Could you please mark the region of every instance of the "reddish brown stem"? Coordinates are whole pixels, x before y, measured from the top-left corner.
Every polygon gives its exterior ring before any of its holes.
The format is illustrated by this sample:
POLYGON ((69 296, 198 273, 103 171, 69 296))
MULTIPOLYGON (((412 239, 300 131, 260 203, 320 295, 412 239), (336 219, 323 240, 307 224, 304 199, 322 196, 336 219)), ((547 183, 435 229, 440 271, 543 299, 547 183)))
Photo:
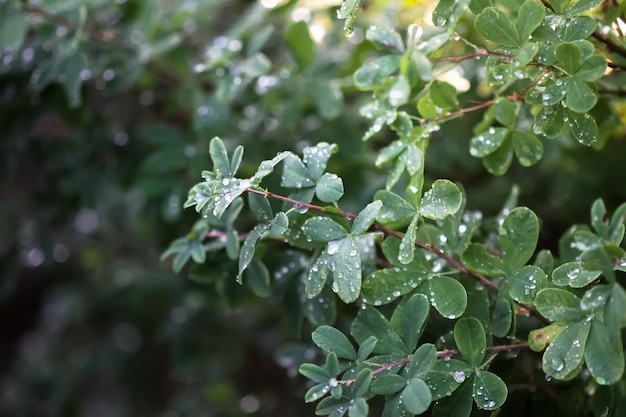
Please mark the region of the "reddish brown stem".
MULTIPOLYGON (((527 342, 520 343, 507 345, 499 345, 486 347, 486 351, 489 352, 496 353, 504 351, 530 348, 527 342)), ((382 364, 376 369, 372 370, 372 376, 374 376, 389 369, 406 364, 411 362, 413 358, 409 357, 403 359, 383 364, 382 364)), ((461 353, 456 349, 447 349, 436 353, 436 356, 440 358, 447 358, 461 353)), ((355 381, 355 379, 350 379, 344 382, 348 386, 352 385, 355 381)))

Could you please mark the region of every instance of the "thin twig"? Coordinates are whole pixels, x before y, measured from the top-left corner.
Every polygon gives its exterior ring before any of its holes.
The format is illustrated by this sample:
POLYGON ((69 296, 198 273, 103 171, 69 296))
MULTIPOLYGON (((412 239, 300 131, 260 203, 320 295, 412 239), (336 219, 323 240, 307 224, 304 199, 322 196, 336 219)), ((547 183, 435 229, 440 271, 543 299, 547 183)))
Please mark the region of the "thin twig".
MULTIPOLYGON (((529 348, 529 344, 525 342, 507 345, 499 345, 486 347, 486 351, 489 352, 496 353, 504 351, 529 348)), ((398 366, 404 365, 412 361, 412 357, 408 357, 400 360, 382 364, 377 368, 372 371, 372 376, 398 366)), ((437 352, 436 356, 440 358, 447 358, 461 353, 456 349, 447 349, 442 351, 437 352)), ((355 381, 355 379, 350 379, 343 382, 348 386, 352 385, 355 381)))

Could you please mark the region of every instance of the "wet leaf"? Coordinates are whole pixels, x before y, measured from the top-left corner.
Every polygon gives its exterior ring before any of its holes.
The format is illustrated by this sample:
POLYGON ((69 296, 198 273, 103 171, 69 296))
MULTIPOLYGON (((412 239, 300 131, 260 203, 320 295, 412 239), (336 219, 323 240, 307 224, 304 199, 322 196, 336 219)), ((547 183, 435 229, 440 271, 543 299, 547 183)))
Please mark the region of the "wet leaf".
POLYGON ((535 300, 535 305, 538 311, 545 317, 554 321, 569 321, 581 319, 587 314, 580 309, 580 299, 576 296, 568 291, 555 288, 545 288, 537 293, 535 300))
POLYGON ((522 45, 519 35, 514 25, 504 12, 494 7, 487 7, 475 18, 475 27, 478 32, 487 39, 503 47, 518 47, 522 45))
POLYGON ((352 324, 351 333, 355 340, 360 344, 372 336, 376 337, 378 341, 372 352, 382 354, 408 354, 410 353, 400 336, 391 326, 388 320, 379 312, 374 308, 367 306, 360 310, 352 324))
MULTIPOLYGON (((574 136, 581 144, 589 146, 597 140, 598 134, 598 128, 594 119, 589 114, 583 113, 578 113, 569 109, 567 111, 569 124, 571 131, 574 136)), ((586 107, 589 103, 585 103, 582 107, 586 107)), ((595 94, 594 96, 594 104, 595 102, 595 94)))
POLYGON ((519 38, 522 43, 526 42, 535 29, 542 23, 545 15, 545 6, 533 0, 528 0, 523 3, 518 12, 516 23, 516 27, 519 38))
POLYGON ((520 164, 525 167, 531 166, 538 162, 543 157, 543 144, 533 133, 517 130, 513 132, 512 137, 515 154, 520 164))
POLYGON ((500 238, 500 243, 504 268, 510 271, 525 265, 532 256, 535 250, 537 244, 539 233, 539 224, 538 219, 533 211, 525 207, 518 207, 510 212, 510 213, 504 220, 498 231, 500 238))
POLYGON ((420 414, 427 410, 430 405, 432 398, 431 393, 427 385, 422 379, 413 378, 408 381, 406 386, 400 395, 400 397, 405 408, 411 413, 416 414, 420 414))
POLYGON ((427 297, 422 294, 415 294, 407 301, 403 308, 402 315, 402 323, 401 334, 406 346, 410 349, 414 349, 423 330, 429 316, 430 304, 427 297))
POLYGON ((552 272, 552 280, 556 285, 563 286, 569 286, 573 288, 581 288, 586 286, 598 278, 602 272, 598 271, 590 271, 582 269, 579 262, 568 262, 561 265, 552 272))
POLYGON ((467 249, 462 255, 462 261, 465 266, 471 270, 485 276, 501 276, 505 274, 504 267, 502 259, 489 254, 485 245, 478 243, 471 243, 467 249))
POLYGON ((312 339, 315 344, 322 349, 328 352, 333 352, 340 358, 352 360, 356 359, 356 351, 346 336, 342 332, 331 326, 320 326, 312 334, 312 339))
MULTIPOLYGON (((577 113, 583 113, 592 109, 597 102, 597 94, 584 82, 575 78, 568 83, 566 101, 568 108, 577 113)), ((571 120, 570 125, 571 127, 571 120)))
POLYGON ((366 39, 373 43, 377 48, 392 51, 404 52, 405 48, 402 38, 395 30, 388 28, 377 26, 371 26, 366 33, 366 39))
POLYGON ((480 366, 484 357, 486 349, 486 337, 484 329, 480 321, 472 317, 467 318, 462 318, 454 325, 454 339, 457 347, 465 360, 473 366, 480 366))
POLYGON ((424 290, 428 295, 432 306, 444 317, 450 319, 454 319, 461 316, 464 312, 467 306, 467 294, 463 285, 456 280, 452 278, 444 276, 438 276, 427 281, 427 285, 424 290))
POLYGON ((487 410, 493 410, 502 406, 506 400, 508 393, 507 385, 496 375, 488 371, 476 371, 473 383, 473 398, 478 407, 487 410))
POLYGON ((532 304, 538 292, 543 289, 548 287, 549 283, 546 275, 543 270, 535 266, 527 265, 510 273, 507 278, 507 282, 510 288, 509 293, 514 300, 521 303, 532 304))
POLYGON ((320 200, 324 202, 331 203, 338 201, 342 197, 344 193, 344 188, 342 179, 335 174, 325 173, 319 180, 316 185, 316 195, 320 200))
POLYGON ((577 375, 582 366, 584 352, 591 326, 591 321, 585 320, 580 320, 570 324, 561 332, 557 335, 548 347, 543 355, 542 364, 543 369, 546 374, 559 380, 568 380, 577 375))
POLYGON ((436 180, 429 191, 424 194, 420 202, 419 211, 424 217, 435 220, 439 220, 457 212, 461 205, 463 198, 461 191, 455 184, 448 180, 436 180))
POLYGON ((347 236, 348 232, 342 225, 327 217, 312 217, 305 222, 302 226, 302 229, 308 237, 316 241, 325 242, 335 241, 343 238, 347 236))

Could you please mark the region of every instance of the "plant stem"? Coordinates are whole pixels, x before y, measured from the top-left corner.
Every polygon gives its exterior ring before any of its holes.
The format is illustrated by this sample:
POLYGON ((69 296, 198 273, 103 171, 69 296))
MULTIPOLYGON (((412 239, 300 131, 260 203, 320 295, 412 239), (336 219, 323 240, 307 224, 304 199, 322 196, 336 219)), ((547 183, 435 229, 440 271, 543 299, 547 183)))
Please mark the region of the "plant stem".
MULTIPOLYGON (((414 241, 415 246, 419 247, 428 251, 452 265, 460 272, 473 278, 483 285, 495 291, 499 291, 499 286, 482 275, 470 270, 460 262, 450 256, 431 244, 418 241, 414 241)), ((247 192, 253 193, 286 202, 292 204, 297 208, 304 208, 317 211, 323 211, 324 207, 300 201, 261 189, 253 188, 248 188, 247 192)), ((390 229, 378 223, 373 223, 371 227, 384 233, 385 235, 394 237, 401 240, 404 236, 404 234, 390 229)), ((532 305, 519 304, 522 308, 530 314, 536 317, 545 323, 550 325, 550 321, 543 317, 532 305)), ((346 218, 355 219, 358 215, 339 209, 346 218)))
MULTIPOLYGON (((499 345, 486 347, 486 351, 496 353, 504 351, 529 348, 529 344, 525 341, 520 343, 505 345, 499 345)), ((411 362, 413 358, 409 357, 403 359, 379 365, 379 367, 372 371, 372 376, 394 367, 404 365, 411 362)), ((447 358, 461 353, 456 349, 447 349, 436 353, 436 356, 440 358, 447 358)), ((350 379, 344 382, 348 386, 352 385, 355 381, 355 379, 350 379)))

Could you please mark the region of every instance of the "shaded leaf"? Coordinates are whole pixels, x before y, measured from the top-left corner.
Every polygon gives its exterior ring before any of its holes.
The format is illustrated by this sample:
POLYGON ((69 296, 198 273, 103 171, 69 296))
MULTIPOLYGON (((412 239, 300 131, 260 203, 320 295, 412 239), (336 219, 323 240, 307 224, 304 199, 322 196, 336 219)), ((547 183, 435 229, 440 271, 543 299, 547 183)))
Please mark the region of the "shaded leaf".
POLYGON ((482 371, 477 371, 473 383, 473 398, 478 407, 487 410, 493 410, 498 408, 503 405, 506 400, 508 393, 507 385, 496 375, 488 371, 482 371))
POLYGON ((356 353, 352 345, 348 339, 342 332, 331 326, 320 326, 312 334, 312 339, 315 344, 322 349, 328 352, 334 352, 338 357, 352 360, 356 359, 356 353))
POLYGON ((524 207, 518 207, 511 211, 498 230, 504 267, 509 271, 522 266, 531 258, 535 250, 537 244, 539 233, 539 224, 538 219, 534 212, 528 208, 524 207))
POLYGON ((454 325, 454 339, 457 347, 465 360, 473 366, 480 366, 484 357, 486 349, 486 337, 484 329, 480 321, 472 317, 467 318, 462 318, 454 325))

